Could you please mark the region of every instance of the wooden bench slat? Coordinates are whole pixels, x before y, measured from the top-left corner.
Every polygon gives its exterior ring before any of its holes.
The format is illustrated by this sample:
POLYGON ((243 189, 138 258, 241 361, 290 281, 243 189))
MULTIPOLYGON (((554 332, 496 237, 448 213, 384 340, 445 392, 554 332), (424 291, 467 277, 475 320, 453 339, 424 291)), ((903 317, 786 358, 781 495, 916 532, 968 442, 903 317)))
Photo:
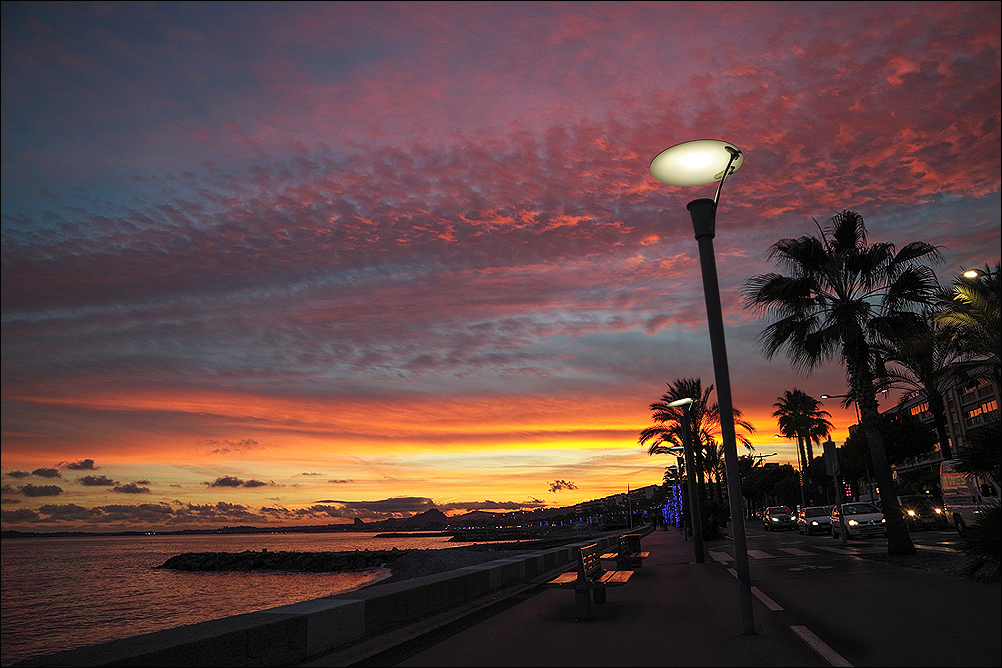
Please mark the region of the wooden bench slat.
POLYGON ((608 571, 602 575, 599 581, 607 585, 622 585, 626 583, 634 573, 633 571, 608 571))
POLYGON ((595 603, 606 603, 605 589, 610 586, 617 586, 625 584, 633 574, 633 570, 604 571, 601 565, 601 559, 609 557, 618 559, 622 558, 622 549, 618 552, 601 554, 597 543, 580 548, 575 570, 563 573, 544 583, 546 587, 571 588, 575 590, 576 617, 580 619, 591 618, 591 599, 593 593, 595 603))

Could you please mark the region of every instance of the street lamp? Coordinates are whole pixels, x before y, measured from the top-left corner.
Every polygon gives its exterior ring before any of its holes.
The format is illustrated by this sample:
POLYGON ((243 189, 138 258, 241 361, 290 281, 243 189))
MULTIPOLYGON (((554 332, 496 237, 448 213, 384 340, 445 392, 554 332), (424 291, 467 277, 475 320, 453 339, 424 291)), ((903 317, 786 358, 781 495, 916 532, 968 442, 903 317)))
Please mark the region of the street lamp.
POLYGON ((853 395, 839 395, 821 394, 820 397, 822 399, 839 398, 849 398, 854 400, 852 402, 856 411, 857 419, 857 424, 859 424, 860 420, 858 405, 855 401, 853 395))
POLYGON ((997 275, 997 272, 991 270, 986 267, 986 269, 969 269, 962 272, 962 277, 972 280, 984 277, 990 278, 997 275))
POLYGON ((668 403, 668 407, 684 407, 683 436, 685 464, 687 475, 688 498, 690 511, 689 518, 692 526, 695 557, 697 563, 704 563, 705 559, 703 543, 701 509, 699 503, 700 499, 696 492, 695 465, 694 461, 690 414, 691 406, 695 401, 691 398, 684 398, 668 403))
POLYGON ((654 158, 650 166, 651 175, 664 184, 686 187, 719 182, 714 199, 700 198, 687 203, 698 247, 720 415, 731 520, 733 528, 736 566, 739 583, 739 595, 744 634, 755 634, 750 579, 735 431, 722 313, 713 246, 716 212, 724 179, 743 165, 743 155, 739 148, 724 141, 703 139, 681 143, 665 149, 654 158))

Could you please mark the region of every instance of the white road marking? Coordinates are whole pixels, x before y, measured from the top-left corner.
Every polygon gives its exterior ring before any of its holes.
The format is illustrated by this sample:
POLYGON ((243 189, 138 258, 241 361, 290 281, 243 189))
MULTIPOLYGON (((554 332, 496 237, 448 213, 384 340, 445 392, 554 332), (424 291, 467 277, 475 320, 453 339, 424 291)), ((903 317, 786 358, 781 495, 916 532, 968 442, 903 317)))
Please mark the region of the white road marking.
POLYGON ((773 611, 781 611, 784 609, 756 587, 752 586, 751 589, 752 593, 768 608, 773 611))
POLYGON ((750 556, 756 559, 764 559, 775 558, 775 556, 763 551, 759 550, 748 550, 747 553, 750 556))
POLYGON ((852 668, 852 664, 847 661, 819 638, 805 626, 791 626, 790 628, 831 666, 838 668, 852 668))

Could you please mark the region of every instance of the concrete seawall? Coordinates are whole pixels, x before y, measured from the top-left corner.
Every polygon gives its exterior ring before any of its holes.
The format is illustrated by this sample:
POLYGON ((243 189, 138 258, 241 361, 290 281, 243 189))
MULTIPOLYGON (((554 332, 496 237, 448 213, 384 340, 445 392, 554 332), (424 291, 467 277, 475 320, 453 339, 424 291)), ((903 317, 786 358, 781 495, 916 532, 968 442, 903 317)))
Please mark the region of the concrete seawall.
POLYGON ((576 549, 595 542, 603 549, 616 547, 619 536, 627 531, 618 531, 568 545, 497 560, 479 565, 254 612, 36 657, 12 665, 20 666, 287 666, 299 664, 313 657, 471 603, 518 584, 537 581, 567 569, 576 560, 576 549))

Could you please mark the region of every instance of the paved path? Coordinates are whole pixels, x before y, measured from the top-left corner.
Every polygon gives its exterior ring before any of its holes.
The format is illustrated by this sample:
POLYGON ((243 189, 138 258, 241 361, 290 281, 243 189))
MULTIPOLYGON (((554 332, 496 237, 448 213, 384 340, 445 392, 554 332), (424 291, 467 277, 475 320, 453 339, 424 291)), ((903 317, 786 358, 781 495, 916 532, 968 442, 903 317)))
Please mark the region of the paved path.
MULTIPOLYGON (((643 537, 643 548, 652 554, 625 586, 608 589, 608 603, 592 605, 594 619, 576 622, 573 590, 533 588, 496 605, 504 609, 480 612, 353 665, 448 666, 830 666, 787 624, 782 614, 771 611, 758 599, 754 600, 755 635, 744 635, 739 606, 737 581, 724 565, 708 557, 705 564, 694 563, 692 542, 685 542, 677 531, 655 531, 643 537)), ((334 654, 306 664, 310 666, 350 665, 352 660, 334 654)))
POLYGON ((744 635, 731 541, 708 541, 706 563, 694 563, 693 546, 673 530, 653 532, 643 537, 643 548, 652 554, 626 585, 608 590, 608 603, 592 605, 594 620, 575 621, 574 592, 525 584, 499 595, 489 606, 473 606, 443 619, 432 620, 311 661, 306 666, 685 666, 1002 666, 1002 594, 997 586, 855 558, 865 552, 886 552, 884 542, 790 546, 751 533, 750 563, 752 569, 754 634, 744 635))

